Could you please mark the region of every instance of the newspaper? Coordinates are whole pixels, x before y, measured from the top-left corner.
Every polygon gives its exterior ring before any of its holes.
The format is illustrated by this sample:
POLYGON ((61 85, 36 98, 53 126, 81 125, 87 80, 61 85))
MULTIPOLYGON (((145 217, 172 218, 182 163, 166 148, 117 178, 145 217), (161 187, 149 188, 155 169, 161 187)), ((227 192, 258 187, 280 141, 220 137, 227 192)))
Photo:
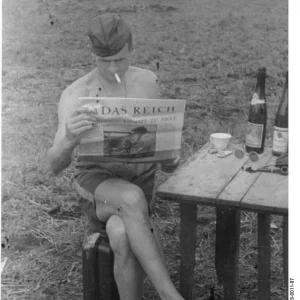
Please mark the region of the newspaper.
POLYGON ((92 160, 102 162, 123 162, 130 163, 155 162, 172 160, 176 157, 181 146, 181 140, 186 100, 164 99, 121 98, 120 98, 78 97, 80 106, 88 107, 95 110, 98 121, 93 129, 85 134, 82 138, 79 147, 78 155, 81 160, 92 160))

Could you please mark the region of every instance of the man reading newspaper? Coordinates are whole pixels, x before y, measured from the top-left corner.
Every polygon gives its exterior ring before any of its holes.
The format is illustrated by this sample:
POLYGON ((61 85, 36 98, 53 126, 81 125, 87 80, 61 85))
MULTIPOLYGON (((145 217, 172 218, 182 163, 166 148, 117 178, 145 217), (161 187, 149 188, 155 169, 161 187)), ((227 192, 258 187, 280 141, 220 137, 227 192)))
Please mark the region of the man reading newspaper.
MULTIPOLYGON (((161 299, 183 299, 177 291, 171 281, 164 261, 162 248, 157 230, 150 216, 150 201, 152 197, 156 164, 150 163, 127 164, 110 162, 106 163, 96 163, 91 161, 79 160, 76 165, 75 180, 74 184, 77 191, 87 204, 87 212, 92 223, 105 226, 115 257, 114 273, 121 299, 133 300, 142 299, 144 272, 149 277, 161 299)), ((76 81, 63 91, 58 107, 58 113, 59 123, 52 147, 48 151, 46 159, 52 172, 57 173, 63 170, 71 163, 73 151, 79 144, 83 135, 94 128, 97 121, 93 110, 87 107, 80 107, 76 105, 78 97, 103 97, 140 98, 159 99, 159 91, 156 75, 150 71, 135 67, 129 66, 129 59, 132 48, 132 34, 128 25, 118 14, 102 14, 91 22, 88 32, 91 44, 91 49, 95 58, 96 68, 86 75, 76 81)), ((164 168, 171 171, 178 165, 178 159, 172 163, 164 164, 164 168)))

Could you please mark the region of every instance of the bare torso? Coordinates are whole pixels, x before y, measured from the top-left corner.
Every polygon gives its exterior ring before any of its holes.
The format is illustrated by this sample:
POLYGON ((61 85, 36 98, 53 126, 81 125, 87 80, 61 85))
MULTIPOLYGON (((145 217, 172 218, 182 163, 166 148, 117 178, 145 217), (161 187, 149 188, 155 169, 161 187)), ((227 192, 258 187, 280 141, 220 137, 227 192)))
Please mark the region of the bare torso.
MULTIPOLYGON (((60 101, 58 114, 59 116, 59 128, 58 133, 63 134, 65 120, 78 105, 78 97, 113 97, 136 98, 146 98, 159 99, 159 89, 156 75, 150 71, 134 67, 129 67, 123 78, 121 78, 122 83, 113 82, 109 82, 102 78, 96 68, 86 75, 73 83, 65 90, 60 101)), ((153 166, 153 164, 133 164, 113 163, 97 163, 101 168, 113 173, 119 172, 118 174, 131 178, 142 174, 153 166)), ((87 161, 82 161, 78 164, 81 166, 95 164, 87 161)))

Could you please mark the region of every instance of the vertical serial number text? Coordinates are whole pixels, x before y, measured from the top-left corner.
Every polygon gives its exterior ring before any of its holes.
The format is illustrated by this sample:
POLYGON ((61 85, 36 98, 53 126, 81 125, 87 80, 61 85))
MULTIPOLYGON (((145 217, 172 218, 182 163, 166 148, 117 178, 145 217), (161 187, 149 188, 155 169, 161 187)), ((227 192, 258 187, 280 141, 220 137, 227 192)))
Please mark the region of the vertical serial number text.
POLYGON ((289 283, 289 298, 290 296, 289 300, 293 300, 295 299, 294 296, 294 279, 292 278, 290 278, 289 283))

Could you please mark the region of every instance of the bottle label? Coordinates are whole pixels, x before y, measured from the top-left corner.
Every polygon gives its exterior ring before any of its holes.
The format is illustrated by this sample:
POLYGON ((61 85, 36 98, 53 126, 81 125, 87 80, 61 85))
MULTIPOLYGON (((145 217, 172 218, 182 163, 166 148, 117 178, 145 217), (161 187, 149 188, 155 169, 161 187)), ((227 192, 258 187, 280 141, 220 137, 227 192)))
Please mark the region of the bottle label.
POLYGON ((248 122, 247 128, 246 141, 246 146, 252 147, 259 148, 262 146, 263 133, 264 125, 262 124, 256 124, 248 122))
POLYGON ((288 128, 282 128, 274 126, 273 139, 273 151, 281 153, 286 153, 288 149, 288 128))
POLYGON ((251 105, 264 104, 265 102, 265 100, 263 99, 259 99, 258 94, 256 93, 254 93, 251 101, 251 105))

